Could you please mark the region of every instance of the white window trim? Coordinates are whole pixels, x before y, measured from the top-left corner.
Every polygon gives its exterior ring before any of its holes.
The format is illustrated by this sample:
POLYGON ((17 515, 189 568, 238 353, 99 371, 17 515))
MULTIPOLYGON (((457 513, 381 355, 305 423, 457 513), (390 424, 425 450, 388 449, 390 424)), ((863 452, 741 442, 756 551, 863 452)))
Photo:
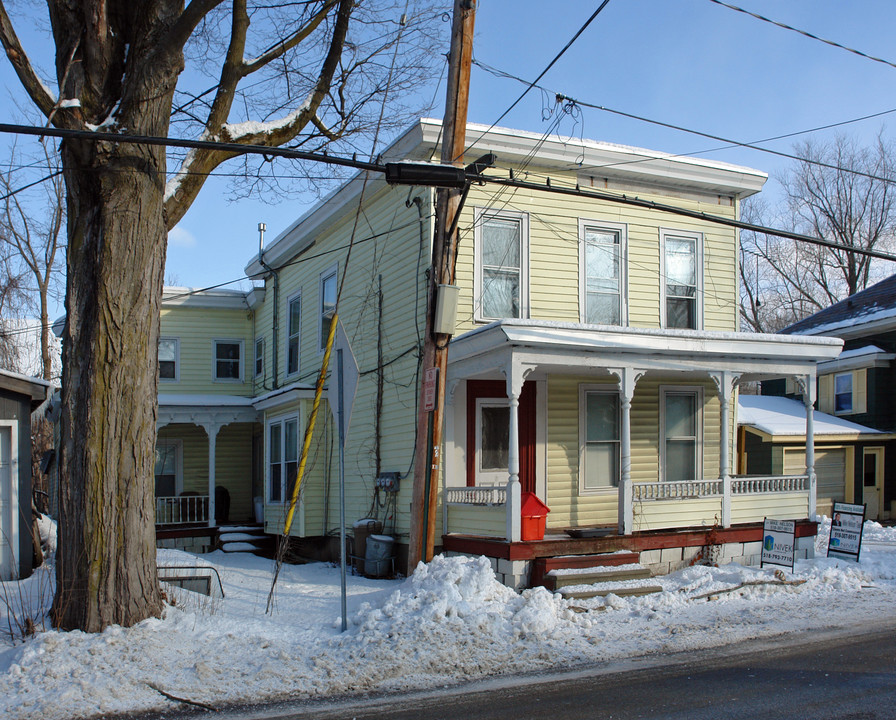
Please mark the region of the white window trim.
POLYGON ((620 305, 620 327, 628 327, 628 245, 627 224, 579 218, 579 316, 580 322, 586 322, 587 288, 586 253, 585 233, 587 229, 606 230, 619 233, 620 271, 619 283, 620 305))
POLYGON ((505 318, 492 318, 482 315, 482 240, 481 231, 483 220, 491 218, 497 218, 518 221, 520 226, 520 319, 528 319, 530 315, 529 300, 529 218, 528 213, 511 211, 497 210, 486 208, 476 208, 474 212, 474 252, 475 258, 474 287, 474 310, 473 317, 476 322, 491 322, 505 318))
POLYGON ((322 338, 323 318, 323 293, 324 281, 330 277, 336 278, 337 287, 336 289, 338 294, 338 261, 320 273, 318 287, 317 339, 318 349, 318 355, 322 355, 325 351, 326 343, 326 338, 322 338))
POLYGON ((831 397, 833 415, 840 416, 856 414, 855 409, 856 404, 855 399, 855 390, 856 380, 855 373, 850 371, 833 374, 832 387, 832 399, 831 397), (837 377, 850 376, 850 408, 846 410, 837 410, 837 377))
POLYGON ((482 431, 482 415, 481 410, 486 407, 496 407, 509 408, 509 400, 505 398, 493 398, 481 397, 476 399, 475 408, 475 439, 474 458, 475 480, 476 486, 497 486, 505 484, 509 478, 509 468, 499 471, 484 473, 481 469, 482 431))
POLYGON ((235 338, 212 338, 212 380, 216 383, 220 383, 235 384, 244 382, 244 369, 245 353, 244 340, 235 338), (219 343, 224 344, 239 344, 239 356, 238 365, 239 373, 238 378, 217 378, 217 346, 219 343))
MULTIPOLYGON (((613 395, 619 398, 619 389, 611 384, 579 384, 579 453, 578 494, 582 496, 607 495, 618 495, 620 478, 616 477, 616 484, 597 488, 585 488, 586 471, 587 423, 587 395, 591 393, 597 393, 613 395)), ((617 419, 618 424, 617 431, 619 438, 617 442, 619 456, 619 464, 618 469, 621 476, 621 406, 620 415, 617 419)))
POLYGON ((264 439, 264 504, 279 506, 287 504, 290 500, 286 496, 288 485, 285 474, 285 460, 283 456, 286 448, 285 427, 288 422, 296 421, 297 440, 297 450, 301 454, 301 449, 298 444, 301 439, 301 427, 299 414, 291 414, 274 417, 268 420, 264 439), (271 460, 270 451, 271 429, 275 425, 279 425, 281 454, 279 462, 281 466, 281 501, 272 501, 270 497, 271 481, 271 460))
POLYGON ((260 377, 264 378, 266 370, 266 342, 264 336, 257 336, 253 346, 254 350, 253 365, 253 377, 257 379, 260 377), (261 370, 259 373, 258 366, 259 354, 261 359, 261 370), (259 342, 261 345, 261 353, 258 352, 259 342))
POLYGON ((175 450, 175 496, 180 496, 183 491, 183 440, 178 438, 158 438, 156 441, 156 446, 162 445, 173 446, 175 450))
POLYGON ((692 393, 696 394, 697 424, 696 431, 697 435, 696 452, 697 456, 695 466, 698 477, 693 480, 702 480, 705 476, 704 459, 704 387, 698 386, 661 385, 659 396, 660 400, 659 415, 659 478, 660 482, 665 481, 666 455, 666 432, 665 411, 667 394, 677 394, 692 393))
POLYGON ((175 374, 174 378, 163 378, 159 375, 159 383, 176 383, 180 381, 180 344, 179 337, 173 336, 160 336, 158 341, 174 341, 175 345, 175 374))
POLYGON ((287 377, 292 377, 297 375, 301 372, 302 362, 302 317, 304 313, 304 306, 301 289, 286 298, 286 316, 284 325, 285 329, 286 341, 284 347, 285 352, 284 363, 284 369, 287 377), (289 366, 289 346, 291 338, 289 325, 291 314, 290 306, 295 300, 299 300, 299 327, 296 335, 298 338, 297 361, 295 370, 290 373, 289 366))
POLYGON ((660 228, 660 324, 663 329, 667 328, 666 263, 666 238, 670 236, 688 238, 695 240, 696 252, 696 277, 695 330, 702 330, 704 325, 704 238, 703 233, 666 228, 660 228))

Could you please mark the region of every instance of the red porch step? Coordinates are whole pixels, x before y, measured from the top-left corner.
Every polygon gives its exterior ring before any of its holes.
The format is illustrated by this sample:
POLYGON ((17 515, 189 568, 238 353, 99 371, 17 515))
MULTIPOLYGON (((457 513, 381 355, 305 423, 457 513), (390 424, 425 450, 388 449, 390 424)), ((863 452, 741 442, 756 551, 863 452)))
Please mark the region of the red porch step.
POLYGON ((553 570, 570 569, 579 569, 595 567, 608 567, 622 565, 634 564, 639 562, 639 552, 613 552, 582 555, 571 555, 536 558, 533 562, 530 581, 530 586, 534 587, 539 585, 554 589, 548 585, 547 573, 553 570))

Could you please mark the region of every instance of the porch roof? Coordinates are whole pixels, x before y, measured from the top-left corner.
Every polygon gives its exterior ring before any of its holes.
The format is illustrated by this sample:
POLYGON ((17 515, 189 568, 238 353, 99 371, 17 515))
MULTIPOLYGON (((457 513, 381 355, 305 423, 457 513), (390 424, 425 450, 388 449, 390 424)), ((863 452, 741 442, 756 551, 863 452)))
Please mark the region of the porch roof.
POLYGON ((494 369, 505 369, 510 362, 554 372, 576 372, 597 367, 607 369, 630 367, 643 371, 688 372, 731 372, 749 380, 790 375, 814 374, 816 362, 837 358, 843 343, 837 338, 681 330, 631 328, 536 320, 501 320, 479 327, 452 340, 449 351, 449 377, 459 378, 485 374, 494 369))
POLYGON ((256 422, 260 415, 253 405, 253 398, 241 396, 218 394, 196 394, 160 393, 158 397, 158 408, 157 427, 162 427, 169 424, 182 423, 206 426, 212 423, 221 426, 235 422, 256 422))

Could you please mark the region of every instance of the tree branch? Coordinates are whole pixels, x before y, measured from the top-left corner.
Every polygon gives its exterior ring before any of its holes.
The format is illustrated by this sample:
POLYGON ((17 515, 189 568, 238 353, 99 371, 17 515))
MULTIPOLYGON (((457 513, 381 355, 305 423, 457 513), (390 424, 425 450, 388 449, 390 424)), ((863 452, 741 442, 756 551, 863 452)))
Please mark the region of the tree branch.
POLYGON ((24 50, 18 38, 2 0, 0 0, 0 41, 23 86, 37 107, 46 117, 50 117, 57 101, 37 75, 31 62, 24 50))
POLYGON ((280 57, 285 53, 298 45, 312 33, 321 23, 336 4, 337 0, 328 0, 317 14, 305 25, 261 55, 248 63, 243 63, 241 72, 243 77, 253 73, 280 57))

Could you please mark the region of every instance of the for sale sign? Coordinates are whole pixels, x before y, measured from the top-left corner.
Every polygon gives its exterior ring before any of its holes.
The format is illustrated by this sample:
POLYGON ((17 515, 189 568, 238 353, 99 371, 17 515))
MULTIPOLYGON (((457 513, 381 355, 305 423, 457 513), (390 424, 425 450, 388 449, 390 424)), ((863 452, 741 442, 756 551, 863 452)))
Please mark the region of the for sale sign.
POLYGON ((865 505, 860 505, 834 502, 833 507, 833 514, 827 554, 829 556, 852 559, 858 562, 860 551, 865 512, 865 505))
POLYGON ((794 562, 795 530, 795 520, 777 520, 765 518, 763 526, 763 537, 761 557, 761 567, 765 564, 771 564, 785 566, 793 570, 794 562))

